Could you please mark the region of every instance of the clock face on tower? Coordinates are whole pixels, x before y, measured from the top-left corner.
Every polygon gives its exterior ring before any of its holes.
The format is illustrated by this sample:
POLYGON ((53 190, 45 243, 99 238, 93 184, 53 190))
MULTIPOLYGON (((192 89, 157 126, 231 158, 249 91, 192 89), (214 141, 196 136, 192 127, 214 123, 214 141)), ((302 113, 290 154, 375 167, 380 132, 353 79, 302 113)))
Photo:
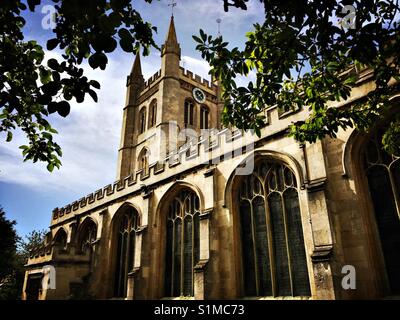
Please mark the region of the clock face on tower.
POLYGON ((206 96, 204 92, 199 88, 195 87, 192 92, 194 99, 199 103, 204 103, 206 100, 206 96))

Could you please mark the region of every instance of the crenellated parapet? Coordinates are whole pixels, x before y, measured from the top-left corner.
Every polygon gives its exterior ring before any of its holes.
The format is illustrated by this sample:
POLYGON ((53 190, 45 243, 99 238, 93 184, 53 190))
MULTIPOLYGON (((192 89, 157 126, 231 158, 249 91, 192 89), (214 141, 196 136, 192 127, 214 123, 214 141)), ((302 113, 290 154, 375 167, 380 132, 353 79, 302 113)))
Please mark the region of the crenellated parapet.
POLYGON ((182 67, 180 67, 181 77, 181 79, 196 83, 198 85, 204 87, 202 88, 207 88, 215 92, 217 91, 217 86, 209 81, 196 74, 195 74, 189 70, 185 69, 182 67))
POLYGON ((30 252, 28 261, 27 265, 42 265, 47 263, 51 261, 52 263, 57 262, 72 262, 89 263, 90 259, 90 252, 78 252, 75 247, 71 246, 64 248, 57 245, 53 243, 47 243, 36 247, 30 252))
MULTIPOLYGON (((206 79, 205 79, 189 70, 185 69, 182 67, 180 67, 181 79, 184 81, 195 84, 205 89, 211 90, 212 92, 216 92, 217 90, 217 86, 206 79)), ((139 96, 141 96, 148 92, 153 87, 156 82, 161 79, 161 70, 159 70, 145 81, 141 91, 139 96)))
POLYGON ((128 189, 132 191, 141 187, 146 179, 150 181, 152 177, 157 176, 157 180, 170 176, 173 167, 175 172, 182 171, 202 165, 212 164, 216 164, 225 159, 229 156, 234 157, 236 152, 241 154, 247 145, 247 151, 251 150, 255 140, 255 136, 251 133, 240 130, 223 129, 222 131, 205 131, 204 134, 197 138, 189 141, 175 150, 170 151, 165 158, 151 163, 147 171, 138 170, 126 177, 105 186, 92 193, 61 208, 55 208, 53 211, 53 220, 56 220, 93 204, 97 201, 103 202, 119 193, 122 193, 128 189))
POLYGON ((158 70, 158 71, 145 81, 144 84, 142 92, 148 90, 152 85, 153 84, 159 79, 160 79, 161 75, 161 70, 158 70))

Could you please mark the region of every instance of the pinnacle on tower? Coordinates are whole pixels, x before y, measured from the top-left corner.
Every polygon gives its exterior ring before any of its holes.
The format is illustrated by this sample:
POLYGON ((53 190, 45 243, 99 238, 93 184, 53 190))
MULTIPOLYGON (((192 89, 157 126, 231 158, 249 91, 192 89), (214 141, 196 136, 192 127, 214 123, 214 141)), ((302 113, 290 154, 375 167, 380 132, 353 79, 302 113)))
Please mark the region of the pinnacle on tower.
POLYGON ((139 50, 138 50, 130 73, 127 80, 127 86, 129 85, 133 85, 136 89, 136 91, 140 91, 144 83, 144 80, 141 67, 140 55, 139 50))
POLYGON ((130 75, 131 74, 133 76, 142 76, 142 74, 141 63, 139 49, 138 51, 135 58, 134 63, 132 67, 130 75))
POLYGON ((165 42, 162 46, 162 56, 165 54, 170 53, 177 54, 180 58, 181 51, 180 46, 177 39, 174 22, 174 18, 172 15, 171 18, 168 32, 167 37, 165 42))
POLYGON ((171 22, 170 20, 169 30, 167 35, 166 44, 174 44, 178 45, 178 43, 175 28, 174 22, 174 18, 175 17, 171 16, 171 22))

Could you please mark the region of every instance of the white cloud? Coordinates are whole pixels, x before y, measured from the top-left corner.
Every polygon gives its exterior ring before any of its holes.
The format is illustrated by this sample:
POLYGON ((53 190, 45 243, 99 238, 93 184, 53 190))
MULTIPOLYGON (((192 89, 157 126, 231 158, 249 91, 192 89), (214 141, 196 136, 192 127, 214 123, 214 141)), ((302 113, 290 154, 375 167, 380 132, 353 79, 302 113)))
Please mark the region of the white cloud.
MULTIPOLYGON (((126 76, 128 72, 126 66, 132 64, 132 56, 126 56, 122 59, 110 59, 106 72, 92 70, 87 64, 83 67, 88 78, 98 80, 101 85, 101 89, 98 93, 99 102, 97 104, 88 96, 82 104, 72 103, 70 115, 64 119, 57 115, 51 115, 51 122, 60 134, 53 137, 61 146, 63 151, 62 166, 60 170, 55 169, 53 173, 47 172, 46 166, 40 163, 22 162, 22 156, 17 146, 27 143, 22 132, 15 132, 12 143, 3 143, 0 147, 0 169, 0 180, 24 185, 30 187, 40 186, 45 193, 47 188, 69 191, 83 190, 81 192, 90 192, 114 180, 116 172, 117 155, 122 117, 122 110, 124 105, 126 76)), ((51 53, 47 57, 57 57, 57 54, 51 53)))
POLYGON ((188 56, 182 56, 181 61, 181 66, 190 71, 200 76, 205 79, 210 81, 211 77, 208 73, 210 69, 210 67, 207 61, 198 59, 188 56))
MULTIPOLYGON (((98 80, 101 85, 101 89, 98 93, 99 102, 95 104, 89 96, 82 104, 73 103, 70 115, 65 119, 55 115, 50 117, 53 125, 60 133, 54 137, 55 141, 61 145, 63 152, 62 161, 63 165, 60 170, 55 169, 53 173, 48 172, 45 165, 40 163, 22 162, 22 156, 18 147, 26 142, 24 135, 20 132, 15 132, 12 143, 1 143, 0 148, 0 181, 14 183, 33 188, 39 187, 44 194, 49 190, 56 190, 63 194, 67 192, 78 193, 82 196, 99 188, 113 181, 116 175, 117 157, 121 129, 122 115, 122 110, 125 103, 126 77, 130 70, 134 59, 132 55, 117 53, 109 56, 109 62, 106 71, 92 70, 88 65, 84 66, 85 73, 88 78, 98 80)), ((206 61, 199 59, 199 53, 194 50, 194 43, 191 38, 192 34, 197 34, 199 29, 203 28, 207 32, 215 34, 217 27, 215 20, 219 17, 223 19, 221 31, 228 40, 241 43, 252 22, 261 20, 263 11, 257 1, 250 2, 248 11, 233 9, 224 14, 222 1, 210 0, 202 1, 180 1, 176 10, 176 20, 177 34, 182 47, 182 63, 185 68, 209 80, 208 70, 209 66, 206 61)), ((155 2, 150 6, 151 10, 144 11, 143 15, 145 19, 160 27, 155 40, 159 43, 164 41, 169 20, 166 15, 167 1, 155 2), (162 20, 156 17, 164 17, 162 20)), ((160 69, 161 59, 158 51, 152 50, 151 55, 142 59, 143 76, 147 79, 160 69)), ((57 53, 49 52, 48 57, 57 57, 57 53)))

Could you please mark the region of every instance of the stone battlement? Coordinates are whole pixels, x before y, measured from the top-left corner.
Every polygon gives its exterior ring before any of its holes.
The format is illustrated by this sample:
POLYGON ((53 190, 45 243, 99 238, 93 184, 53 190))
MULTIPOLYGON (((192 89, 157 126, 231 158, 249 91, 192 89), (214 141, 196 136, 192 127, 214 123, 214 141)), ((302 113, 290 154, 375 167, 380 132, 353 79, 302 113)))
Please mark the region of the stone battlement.
POLYGON ((180 67, 181 75, 184 77, 182 78, 186 78, 212 90, 214 90, 216 89, 216 85, 205 79, 196 74, 195 74, 189 70, 185 69, 182 67, 180 67))
POLYGON ((143 91, 151 87, 151 84, 155 82, 155 81, 161 77, 161 69, 159 70, 149 78, 145 81, 144 86, 142 90, 143 91))
MULTIPOLYGON (((149 179, 153 176, 163 174, 166 176, 161 178, 167 178, 170 174, 168 169, 173 167, 182 166, 182 172, 199 165, 210 164, 216 164, 226 159, 231 158, 249 151, 253 149, 256 136, 249 131, 224 129, 221 131, 209 131, 196 139, 195 138, 180 147, 176 150, 170 151, 162 161, 157 161, 150 164, 147 172, 140 170, 135 171, 128 176, 105 186, 92 193, 61 208, 55 208, 53 211, 53 220, 56 220, 65 215, 69 214, 105 198, 109 197, 126 189, 135 186, 139 190, 143 184, 140 182, 149 179)), ((175 168, 174 174, 177 172, 175 168)))
MULTIPOLYGON (((185 69, 182 67, 180 67, 181 75, 183 79, 187 78, 187 80, 196 82, 199 85, 214 91, 216 91, 217 87, 216 85, 209 81, 196 74, 195 74, 189 70, 185 69)), ((161 78, 161 69, 158 71, 145 81, 143 87, 141 91, 141 95, 143 93, 152 87, 152 83, 153 85, 157 80, 161 78)))

